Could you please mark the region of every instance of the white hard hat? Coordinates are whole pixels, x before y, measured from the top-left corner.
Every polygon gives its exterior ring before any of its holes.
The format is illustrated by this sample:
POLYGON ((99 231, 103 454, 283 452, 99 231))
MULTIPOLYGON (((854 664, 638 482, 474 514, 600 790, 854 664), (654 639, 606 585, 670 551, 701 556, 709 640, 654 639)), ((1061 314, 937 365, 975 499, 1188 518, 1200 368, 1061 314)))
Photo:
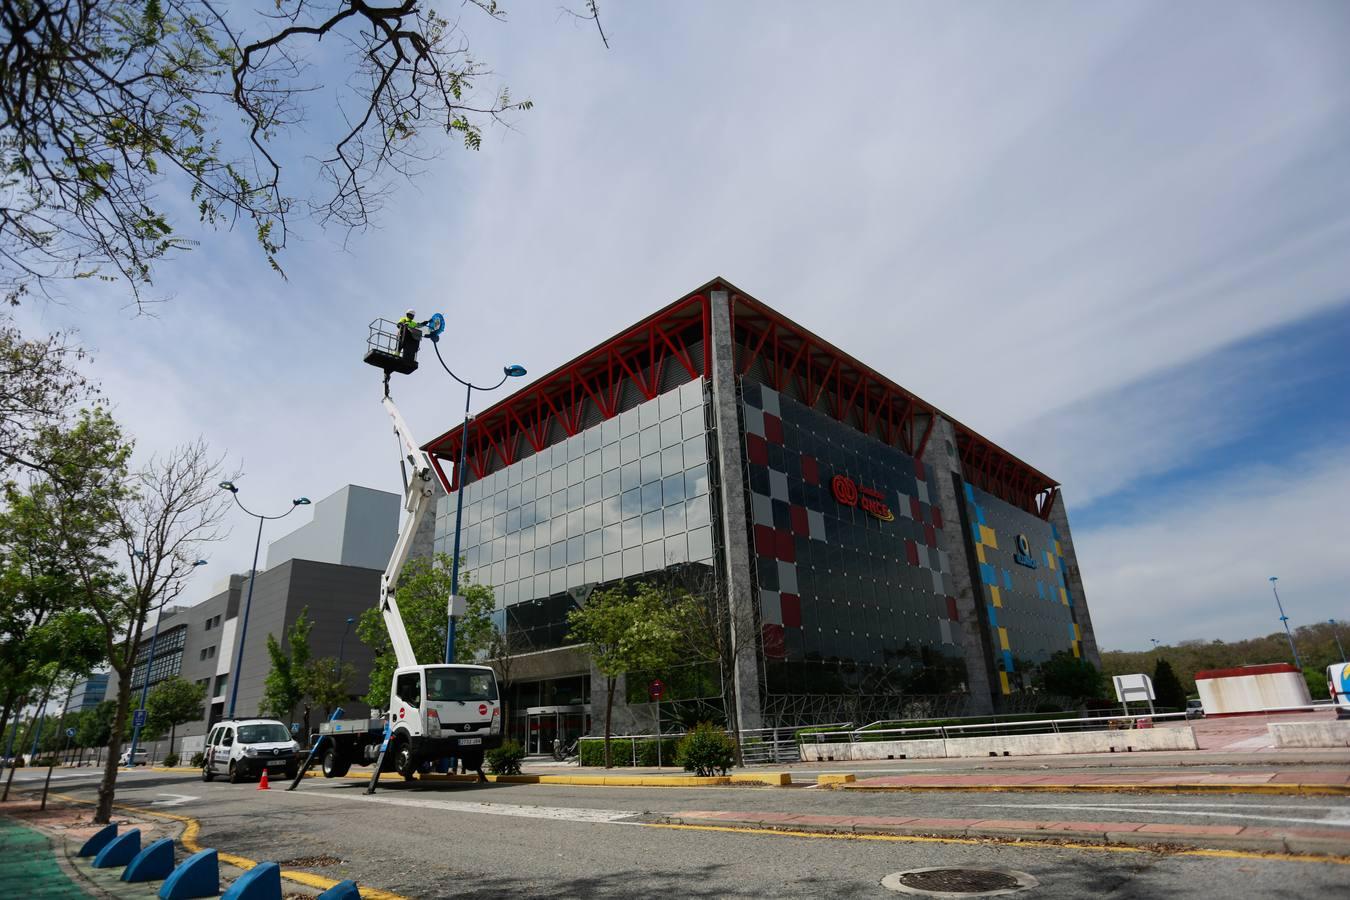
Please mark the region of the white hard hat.
POLYGON ((415 315, 415 311, 413 309, 409 309, 405 312, 407 316, 411 317, 415 315))

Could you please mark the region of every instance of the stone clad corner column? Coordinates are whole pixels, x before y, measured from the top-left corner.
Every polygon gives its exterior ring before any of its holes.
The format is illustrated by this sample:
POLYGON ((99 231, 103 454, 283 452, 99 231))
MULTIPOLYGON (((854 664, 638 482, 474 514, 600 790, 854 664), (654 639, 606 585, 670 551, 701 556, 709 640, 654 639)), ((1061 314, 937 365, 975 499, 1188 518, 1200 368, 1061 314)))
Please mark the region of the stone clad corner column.
POLYGON ((921 461, 933 468, 935 472, 930 488, 936 488, 936 500, 943 512, 945 534, 955 592, 959 629, 967 670, 970 699, 969 715, 992 715, 994 711, 988 649, 981 625, 980 604, 984 603, 983 588, 972 581, 972 569, 962 523, 965 519, 963 498, 958 496, 953 475, 962 475, 954 427, 945 419, 937 417, 921 461))
POLYGON ((720 498, 724 569, 723 580, 728 593, 732 647, 741 648, 733 674, 738 722, 741 729, 755 729, 762 726, 762 705, 759 691, 757 632, 751 569, 754 562, 749 544, 749 518, 743 460, 743 439, 740 424, 729 294, 725 291, 711 291, 710 295, 711 373, 715 464, 720 476, 720 498))
POLYGON ((1073 598, 1075 618, 1081 633, 1083 659, 1087 660, 1100 669, 1101 665, 1100 654, 1091 620, 1083 583, 1070 528, 1064 495, 1062 488, 1050 513, 1050 521, 1057 530, 1064 560, 1067 564, 1066 581, 1073 598))

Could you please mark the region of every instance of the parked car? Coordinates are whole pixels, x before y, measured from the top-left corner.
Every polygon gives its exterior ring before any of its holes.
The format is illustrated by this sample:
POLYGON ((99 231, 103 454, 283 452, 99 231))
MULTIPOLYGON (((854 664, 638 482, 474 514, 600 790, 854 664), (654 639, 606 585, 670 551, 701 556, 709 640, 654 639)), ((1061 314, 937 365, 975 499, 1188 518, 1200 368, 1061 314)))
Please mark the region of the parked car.
POLYGON ((1202 701, 1199 699, 1189 699, 1185 710, 1187 719, 1199 718, 1203 718, 1205 714, 1202 701))
POLYGON ((283 775, 290 780, 298 773, 300 745, 292 737, 288 729, 280 721, 261 719, 224 720, 214 726, 207 739, 202 770, 202 779, 209 782, 219 775, 227 776, 231 783, 238 783, 248 778, 259 777, 265 769, 270 775, 283 775))
POLYGON ((148 765, 148 751, 143 748, 137 748, 135 751, 135 757, 134 762, 131 758, 131 750, 124 751, 119 760, 119 766, 123 767, 148 765))

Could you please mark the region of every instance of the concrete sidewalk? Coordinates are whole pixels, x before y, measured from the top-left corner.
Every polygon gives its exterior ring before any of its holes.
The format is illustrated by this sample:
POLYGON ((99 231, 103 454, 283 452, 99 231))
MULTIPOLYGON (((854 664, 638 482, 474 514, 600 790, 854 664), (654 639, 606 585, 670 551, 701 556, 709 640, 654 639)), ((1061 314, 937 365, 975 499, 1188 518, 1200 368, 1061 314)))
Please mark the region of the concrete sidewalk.
POLYGON ((861 777, 850 773, 851 780, 841 780, 828 785, 834 789, 884 791, 935 790, 946 791, 1139 791, 1229 793, 1253 793, 1287 795, 1350 795, 1350 769, 1299 769, 1294 771, 1255 771, 1196 773, 1182 772, 1162 774, 1143 772, 1048 774, 1015 773, 995 770, 984 773, 940 775, 926 774, 861 777))
POLYGON ((1236 825, 1202 825, 1170 823, 936 818, 872 816, 835 816, 756 811, 680 811, 659 816, 661 824, 701 828, 767 829, 777 831, 855 836, 861 839, 952 838, 1077 842, 1161 849, 1198 848, 1325 856, 1350 865, 1350 832, 1342 828, 1261 828, 1236 825))

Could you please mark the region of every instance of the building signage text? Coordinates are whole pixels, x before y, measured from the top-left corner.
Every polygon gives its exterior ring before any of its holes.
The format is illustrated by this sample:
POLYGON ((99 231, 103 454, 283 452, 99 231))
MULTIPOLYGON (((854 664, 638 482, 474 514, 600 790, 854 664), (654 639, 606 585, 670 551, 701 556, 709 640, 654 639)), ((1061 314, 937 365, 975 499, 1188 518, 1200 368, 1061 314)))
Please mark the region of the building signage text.
POLYGON ((1024 534, 1017 534, 1015 538, 1015 544, 1014 561, 1018 564, 1033 569, 1037 568, 1037 563, 1030 553, 1029 540, 1024 534))
POLYGON ((895 517, 880 491, 865 487, 861 488, 847 475, 835 475, 831 483, 831 488, 836 500, 842 505, 859 507, 880 521, 893 521, 895 517))

